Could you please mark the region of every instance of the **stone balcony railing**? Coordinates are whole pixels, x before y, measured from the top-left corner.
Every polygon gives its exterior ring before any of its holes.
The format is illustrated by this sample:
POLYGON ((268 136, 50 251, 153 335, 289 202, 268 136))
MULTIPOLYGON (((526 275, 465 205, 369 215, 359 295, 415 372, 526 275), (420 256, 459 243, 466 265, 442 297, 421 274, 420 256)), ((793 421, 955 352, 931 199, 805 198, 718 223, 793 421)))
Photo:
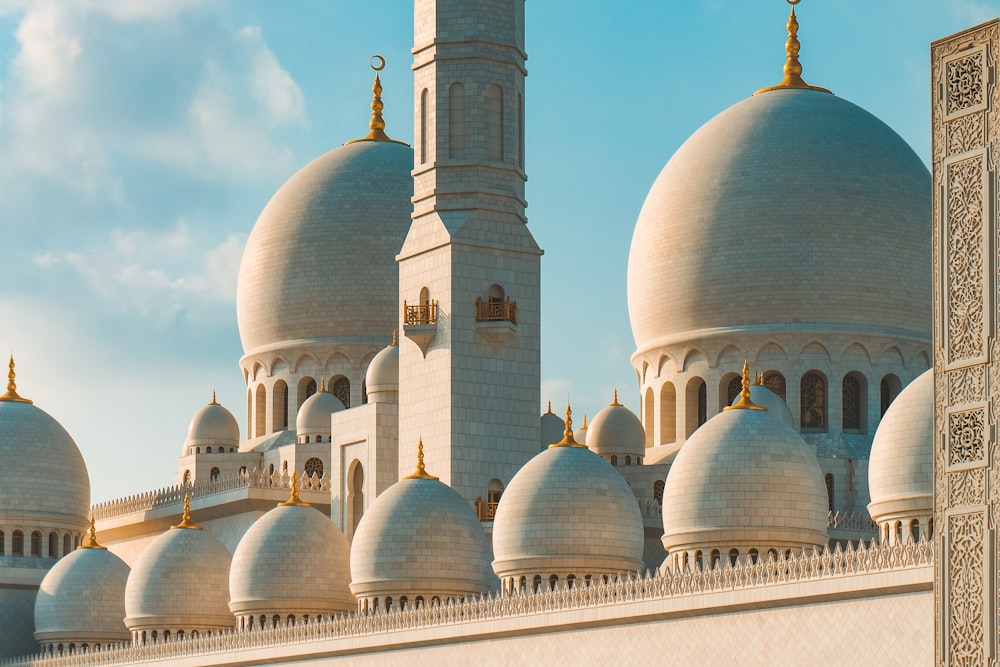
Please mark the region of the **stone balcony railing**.
POLYGON ((47 667, 146 664, 159 660, 229 653, 235 651, 381 634, 451 625, 634 603, 645 603, 719 592, 727 592, 846 577, 875 574, 932 566, 936 557, 934 542, 922 542, 882 546, 876 543, 804 551, 786 558, 760 560, 755 564, 744 558, 732 566, 726 558, 716 567, 703 570, 693 564, 683 571, 647 572, 644 576, 569 588, 561 583, 554 591, 495 593, 462 602, 382 611, 370 615, 344 614, 324 621, 260 630, 239 632, 234 630, 211 636, 192 637, 139 647, 123 646, 64 656, 40 655, 1 660, 0 667, 47 667))

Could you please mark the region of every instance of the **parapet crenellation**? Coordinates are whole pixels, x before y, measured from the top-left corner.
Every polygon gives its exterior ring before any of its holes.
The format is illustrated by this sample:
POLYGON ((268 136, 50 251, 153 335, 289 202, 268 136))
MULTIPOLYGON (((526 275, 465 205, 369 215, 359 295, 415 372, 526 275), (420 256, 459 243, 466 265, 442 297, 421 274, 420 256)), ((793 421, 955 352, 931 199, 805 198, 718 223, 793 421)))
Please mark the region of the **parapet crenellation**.
POLYGON ((551 612, 562 612, 635 602, 648 602, 695 595, 890 572, 933 565, 936 557, 935 543, 923 540, 916 543, 881 545, 874 542, 853 546, 806 550, 792 556, 756 560, 740 559, 734 565, 724 558, 716 567, 703 570, 694 563, 681 571, 648 571, 643 575, 570 588, 563 582, 555 590, 496 592, 471 599, 376 612, 367 615, 343 614, 323 620, 258 630, 232 631, 141 646, 122 645, 69 655, 38 654, 0 661, 0 667, 59 667, 113 664, 145 664, 154 660, 223 653, 240 650, 420 629, 466 622, 486 621, 551 612))
MULTIPOLYGON (((251 472, 190 484, 179 484, 97 504, 91 507, 92 515, 97 521, 182 503, 186 494, 190 494, 191 499, 206 497, 242 489, 262 488, 291 489, 291 476, 286 472, 267 472, 254 468, 251 472)), ((300 480, 300 490, 304 492, 308 491, 329 493, 331 486, 330 478, 325 474, 321 477, 302 473, 300 480)))

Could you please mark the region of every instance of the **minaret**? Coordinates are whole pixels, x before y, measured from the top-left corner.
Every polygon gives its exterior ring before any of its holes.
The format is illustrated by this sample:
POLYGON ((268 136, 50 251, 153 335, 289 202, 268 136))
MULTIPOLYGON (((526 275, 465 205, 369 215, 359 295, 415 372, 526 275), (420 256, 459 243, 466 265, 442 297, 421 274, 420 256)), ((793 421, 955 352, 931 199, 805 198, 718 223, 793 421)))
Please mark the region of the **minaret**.
POLYGON ((539 356, 540 250, 526 226, 524 190, 524 0, 416 0, 414 57, 415 105, 414 209, 411 227, 399 256, 401 317, 400 366, 400 470, 407 470, 416 453, 408 443, 425 442, 427 465, 471 502, 485 496, 491 479, 505 484, 537 450, 539 438, 540 361, 539 356))

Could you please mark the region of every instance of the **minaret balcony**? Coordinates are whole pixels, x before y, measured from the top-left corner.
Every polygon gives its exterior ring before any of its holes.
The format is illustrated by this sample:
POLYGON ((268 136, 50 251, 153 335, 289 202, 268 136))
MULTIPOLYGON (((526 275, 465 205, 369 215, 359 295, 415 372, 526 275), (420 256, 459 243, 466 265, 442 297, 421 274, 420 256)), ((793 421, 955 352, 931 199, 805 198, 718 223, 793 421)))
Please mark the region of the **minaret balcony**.
POLYGON ((508 297, 504 300, 494 299, 483 300, 480 296, 476 301, 476 329, 479 334, 498 341, 517 334, 518 313, 517 304, 508 297))

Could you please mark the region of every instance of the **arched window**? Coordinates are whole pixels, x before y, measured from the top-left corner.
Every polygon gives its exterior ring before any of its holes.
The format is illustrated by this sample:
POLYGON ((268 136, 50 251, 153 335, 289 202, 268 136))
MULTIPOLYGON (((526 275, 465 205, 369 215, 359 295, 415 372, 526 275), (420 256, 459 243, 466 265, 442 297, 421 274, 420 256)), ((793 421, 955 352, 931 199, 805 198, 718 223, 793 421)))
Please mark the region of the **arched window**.
POLYGON ((734 566, 737 564, 739 556, 739 550, 734 548, 730 550, 728 556, 730 565, 734 566))
POLYGON ((488 86, 486 93, 486 118, 487 126, 486 131, 487 153, 488 159, 494 161, 502 161, 504 157, 504 136, 503 125, 504 121, 503 106, 503 90, 496 84, 488 86))
POLYGON ((654 444, 654 396, 652 388, 647 388, 645 394, 642 411, 643 416, 645 435, 645 441, 646 447, 652 447, 654 444))
POLYGON ((786 400, 786 383, 785 378, 779 371, 771 370, 763 373, 763 385, 783 400, 786 400))
POLYGON ((364 481, 364 473, 362 464, 357 459, 352 463, 349 481, 348 496, 349 525, 351 526, 351 535, 352 537, 360 521, 364 511, 364 493, 363 489, 364 481))
POLYGON ((273 431, 284 429, 288 427, 288 416, 289 412, 288 399, 288 386, 284 380, 278 380, 273 387, 272 396, 272 417, 273 431))
POLYGON ((618 459, 617 455, 612 455, 610 461, 611 464, 616 466, 618 463, 618 459))
POLYGON ((864 428, 864 415, 863 408, 865 404, 864 377, 857 373, 851 373, 844 376, 842 384, 842 409, 843 429, 848 430, 859 431, 864 428))
POLYGON ((455 82, 449 89, 449 107, 448 111, 449 139, 448 154, 449 158, 464 158, 466 153, 466 126, 467 120, 464 87, 461 83, 455 82))
POLYGON ((422 164, 427 162, 427 141, 428 119, 428 101, 429 93, 426 88, 422 90, 420 98, 420 126, 419 149, 419 162, 422 164))
POLYGON ((549 577, 549 583, 550 591, 554 591, 556 589, 559 579, 557 575, 554 574, 549 577))
POLYGON ((518 163, 520 167, 524 168, 524 113, 523 98, 521 94, 518 94, 518 163))
POLYGON ((630 455, 626 455, 625 458, 625 465, 627 466, 631 465, 631 457, 630 455))
POLYGON ((216 467, 212 467, 210 474, 210 480, 215 481, 219 479, 220 475, 220 469, 216 467))
POLYGON ((884 376, 880 383, 880 415, 884 415, 891 403, 898 394, 901 389, 901 384, 899 378, 891 374, 884 376))
POLYGON ((72 548, 71 536, 68 533, 63 535, 63 550, 62 552, 64 556, 71 552, 72 548))
POLYGON ((52 532, 49 534, 48 547, 48 552, 47 556, 50 558, 57 558, 59 555, 58 550, 59 546, 58 535, 56 532, 52 532))
POLYGON ((693 432, 707 420, 707 388, 704 380, 699 377, 694 377, 688 383, 686 391, 686 436, 690 437, 693 432))
MULTIPOLYGON (((659 415, 660 437, 660 444, 664 444, 676 442, 676 428, 677 424, 676 409, 676 391, 673 382, 665 382, 660 391, 660 411, 659 415)), ((653 436, 652 416, 649 421, 649 426, 646 433, 647 439, 647 446, 654 444, 652 440, 653 436)))
POLYGON ((207 446, 206 449, 206 453, 212 453, 212 448, 211 446, 207 446))
POLYGON ((914 519, 910 523, 910 531, 911 541, 915 543, 919 542, 920 538, 919 529, 919 524, 918 520, 914 519))
POLYGON ((710 568, 714 568, 718 567, 720 560, 720 553, 719 549, 712 549, 710 557, 710 568))
POLYGON ((802 378, 800 388, 800 406, 801 428, 805 430, 822 430, 826 428, 826 380, 819 372, 812 371, 805 374, 802 378))
POLYGON ((758 563, 759 555, 759 551, 755 548, 750 548, 749 554, 750 562, 754 564, 758 563))
POLYGON ((487 499, 491 506, 495 508, 499 501, 503 492, 504 486, 502 482, 498 479, 494 478, 489 481, 487 491, 487 499))
POLYGON ((832 473, 827 473, 825 476, 825 481, 828 498, 828 509, 831 513, 834 511, 835 485, 834 477, 832 473))
POLYGON ((322 477, 324 473, 324 468, 322 460, 317 457, 311 457, 304 462, 304 471, 310 478, 315 474, 317 479, 322 477))
POLYGON ((183 478, 182 483, 185 485, 189 485, 191 482, 191 471, 189 470, 185 470, 183 474, 183 478))
POLYGON ((31 535, 31 540, 30 544, 31 552, 31 556, 36 557, 40 557, 42 554, 42 533, 39 531, 33 531, 31 535))
POLYGON ((540 575, 535 575, 533 582, 533 592, 539 592, 541 587, 541 582, 542 580, 540 575))
POLYGON ((723 404, 726 406, 732 405, 733 403, 740 394, 742 390, 742 377, 733 375, 728 381, 726 385, 725 403, 723 404))
POLYGON ((663 493, 665 484, 664 480, 656 480, 653 485, 653 497, 658 503, 662 504, 663 493))
POLYGON ((266 391, 263 385, 258 385, 256 392, 255 406, 254 410, 255 422, 255 427, 254 436, 258 437, 266 434, 266 391))
POLYGON ((345 408, 350 408, 351 403, 350 392, 350 382, 348 378, 344 376, 336 376, 331 383, 331 393, 335 395, 341 402, 345 408))

